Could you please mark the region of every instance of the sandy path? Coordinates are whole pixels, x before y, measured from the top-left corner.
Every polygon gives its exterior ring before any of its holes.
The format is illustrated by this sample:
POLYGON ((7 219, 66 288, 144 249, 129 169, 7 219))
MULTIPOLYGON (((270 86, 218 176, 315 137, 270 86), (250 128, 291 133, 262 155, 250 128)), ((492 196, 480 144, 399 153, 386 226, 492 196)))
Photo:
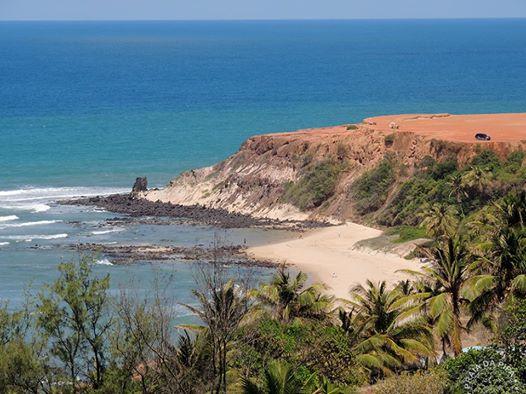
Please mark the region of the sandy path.
POLYGON ((323 281, 331 287, 331 293, 338 297, 348 298, 349 288, 358 283, 365 283, 366 279, 377 281, 385 280, 392 283, 408 276, 395 271, 402 269, 410 269, 417 270, 421 267, 417 260, 406 260, 397 255, 363 249, 355 249, 354 245, 361 240, 379 236, 382 231, 352 223, 348 223, 343 225, 315 230, 298 239, 249 248, 248 253, 255 258, 267 259, 292 264, 311 275, 316 280, 323 281))

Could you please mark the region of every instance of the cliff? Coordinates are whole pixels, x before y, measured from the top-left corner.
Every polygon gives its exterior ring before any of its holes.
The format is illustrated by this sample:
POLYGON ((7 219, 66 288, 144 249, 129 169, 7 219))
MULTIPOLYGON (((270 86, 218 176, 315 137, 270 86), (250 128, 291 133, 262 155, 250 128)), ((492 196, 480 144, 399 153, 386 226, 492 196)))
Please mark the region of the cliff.
POLYGON ((385 205, 398 189, 402 181, 408 179, 417 170, 431 161, 440 162, 454 158, 459 166, 463 166, 482 150, 491 150, 504 159, 510 152, 523 149, 526 142, 526 114, 472 115, 435 114, 431 115, 408 115, 386 116, 366 119, 360 124, 301 130, 294 132, 260 135, 249 138, 234 155, 213 166, 185 172, 171 181, 164 189, 144 192, 141 197, 154 201, 170 202, 185 205, 196 204, 264 217, 283 219, 325 219, 340 220, 359 217, 364 211, 357 209, 357 181, 387 160, 395 170, 389 174, 393 181, 388 184, 385 205), (473 135, 481 130, 492 136, 492 141, 476 141, 473 135))

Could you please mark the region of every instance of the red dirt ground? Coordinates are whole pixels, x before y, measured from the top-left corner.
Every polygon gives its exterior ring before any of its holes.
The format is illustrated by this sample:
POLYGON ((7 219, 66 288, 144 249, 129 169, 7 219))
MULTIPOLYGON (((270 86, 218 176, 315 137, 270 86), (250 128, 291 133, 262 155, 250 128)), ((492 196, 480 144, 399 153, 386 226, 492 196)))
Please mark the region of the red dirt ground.
POLYGON ((507 114, 454 115, 444 114, 414 114, 382 116, 364 119, 364 123, 370 128, 388 133, 399 131, 412 132, 432 138, 461 142, 486 142, 475 140, 474 135, 479 132, 491 135, 491 142, 512 142, 526 140, 526 113, 511 113, 507 114), (397 125, 398 129, 393 129, 389 126, 393 122, 397 125))

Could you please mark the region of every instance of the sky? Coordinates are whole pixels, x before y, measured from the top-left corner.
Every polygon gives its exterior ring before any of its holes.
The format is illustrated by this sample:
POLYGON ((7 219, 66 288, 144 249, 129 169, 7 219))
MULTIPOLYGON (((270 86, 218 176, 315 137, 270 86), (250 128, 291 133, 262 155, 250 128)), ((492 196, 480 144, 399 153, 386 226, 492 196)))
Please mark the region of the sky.
POLYGON ((281 19, 335 19, 374 18, 483 18, 526 17, 526 0, 340 0, 0 0, 0 20, 154 20, 159 19, 180 20, 281 19))

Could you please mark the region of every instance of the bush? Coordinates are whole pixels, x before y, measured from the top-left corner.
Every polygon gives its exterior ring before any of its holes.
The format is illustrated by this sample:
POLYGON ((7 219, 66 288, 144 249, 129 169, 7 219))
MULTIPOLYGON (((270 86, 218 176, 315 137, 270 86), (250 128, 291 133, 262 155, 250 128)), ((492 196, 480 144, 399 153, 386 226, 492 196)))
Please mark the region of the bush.
POLYGON ((435 163, 430 169, 430 174, 432 178, 436 180, 443 179, 457 170, 457 161, 454 159, 448 159, 443 162, 439 163, 435 163))
POLYGON ((441 365, 447 373, 451 383, 451 391, 457 393, 526 393, 526 385, 521 381, 517 369, 508 363, 504 352, 491 347, 480 349, 472 349, 453 359, 448 360, 441 365))
POLYGON ((346 129, 350 131, 350 130, 354 130, 358 129, 358 126, 354 124, 351 124, 347 126, 346 129))
POLYGON ((286 362, 292 366, 297 373, 305 376, 314 373, 320 378, 325 378, 335 384, 346 385, 356 385, 365 381, 365 376, 360 376, 360 369, 356 367, 355 360, 346 334, 340 327, 328 326, 321 323, 295 321, 286 324, 268 319, 262 319, 256 326, 247 328, 248 332, 240 332, 236 346, 235 355, 232 359, 232 367, 257 380, 261 379, 265 366, 274 360, 286 362))
POLYGON ((354 197, 356 198, 356 208, 360 214, 365 214, 374 211, 380 208, 386 201, 389 189, 395 180, 395 173, 392 165, 390 161, 385 158, 377 167, 365 173, 358 179, 353 184, 354 197))
POLYGON ((447 385, 447 377, 441 370, 434 370, 436 371, 422 372, 422 371, 411 374, 403 373, 405 374, 398 375, 382 380, 373 387, 373 393, 378 394, 413 394, 417 393, 436 394, 441 394, 445 392, 447 385))
POLYGON ((343 169, 343 165, 327 161, 319 163, 310 169, 295 183, 288 183, 285 188, 284 200, 296 206, 302 210, 312 209, 318 207, 329 198, 333 195, 340 175, 343 169))
POLYGON ((490 170, 494 170, 500 167, 501 163, 499 158, 494 151, 490 150, 483 150, 476 156, 472 159, 471 164, 473 166, 478 166, 490 169, 490 170))

